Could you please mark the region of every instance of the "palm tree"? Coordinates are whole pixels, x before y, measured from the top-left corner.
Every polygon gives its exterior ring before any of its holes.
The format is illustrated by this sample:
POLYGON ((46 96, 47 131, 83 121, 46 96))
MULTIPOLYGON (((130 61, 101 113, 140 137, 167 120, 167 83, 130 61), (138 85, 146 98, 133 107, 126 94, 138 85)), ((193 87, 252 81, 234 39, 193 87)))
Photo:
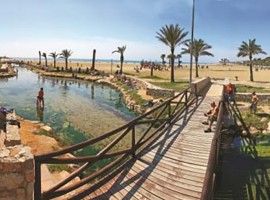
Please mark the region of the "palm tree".
POLYGON ((66 50, 62 50, 62 52, 60 54, 60 58, 64 58, 65 60, 65 67, 67 71, 68 69, 68 59, 72 54, 73 52, 70 50, 64 49, 66 50))
POLYGON ((56 60, 59 54, 55 53, 57 52, 52 52, 52 54, 51 52, 49 56, 53 58, 54 64, 54 69, 56 66, 56 60))
POLYGON ((95 65, 96 53, 96 49, 93 49, 93 54, 92 61, 92 65, 91 70, 95 70, 95 65))
POLYGON ((47 57, 46 53, 43 53, 42 55, 45 59, 45 66, 47 66, 47 57))
POLYGON ((226 58, 222 58, 220 62, 222 65, 225 65, 230 61, 226 58))
POLYGON ((239 51, 237 55, 239 57, 244 57, 248 56, 249 57, 250 73, 250 81, 253 81, 253 63, 252 61, 253 55, 260 54, 265 54, 267 53, 263 51, 261 47, 261 45, 257 45, 256 43, 256 39, 249 39, 249 42, 247 43, 243 41, 241 45, 238 49, 239 49, 239 51))
POLYGON ((160 58, 162 59, 162 63, 164 66, 166 62, 165 59, 166 55, 165 54, 161 54, 161 57, 160 58))
POLYGON ((38 64, 41 64, 41 51, 39 51, 39 60, 38 64))
POLYGON ((169 54, 168 56, 167 54, 167 59, 169 59, 169 65, 171 65, 172 59, 174 61, 176 57, 174 54, 169 54))
POLYGON ((178 59, 178 67, 180 67, 181 61, 180 59, 182 58, 182 54, 180 53, 181 54, 177 54, 176 58, 178 59))
MULTIPOLYGON (((181 29, 178 24, 174 25, 171 24, 170 26, 166 25, 159 30, 161 32, 157 32, 157 34, 156 38, 166 45, 170 47, 171 55, 174 55, 175 49, 178 46, 187 42, 189 40, 185 40, 186 35, 187 37, 188 32, 184 32, 184 29, 181 29)), ((171 67, 171 82, 174 82, 174 56, 171 56, 170 60, 172 61, 170 63, 171 67)))
POLYGON ((123 67, 124 57, 124 53, 126 49, 126 45, 121 47, 116 47, 119 48, 111 53, 120 53, 120 74, 122 74, 123 67))
MULTIPOLYGON (((195 61, 196 71, 196 76, 194 77, 199 77, 198 70, 198 61, 200 56, 214 56, 213 54, 207 51, 208 50, 212 48, 212 46, 206 43, 201 39, 198 40, 194 39, 193 44, 193 48, 192 50, 195 61)), ((185 43, 186 48, 183 48, 183 54, 190 54, 190 52, 191 42, 186 42, 188 43, 185 43)))

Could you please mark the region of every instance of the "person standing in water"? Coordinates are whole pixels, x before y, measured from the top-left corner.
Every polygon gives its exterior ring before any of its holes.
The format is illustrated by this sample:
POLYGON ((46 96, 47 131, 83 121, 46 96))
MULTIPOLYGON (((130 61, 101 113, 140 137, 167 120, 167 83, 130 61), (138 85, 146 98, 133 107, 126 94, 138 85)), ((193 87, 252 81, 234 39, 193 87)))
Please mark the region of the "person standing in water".
POLYGON ((37 102, 37 106, 42 107, 44 106, 44 93, 43 88, 40 88, 39 93, 38 91, 37 102))

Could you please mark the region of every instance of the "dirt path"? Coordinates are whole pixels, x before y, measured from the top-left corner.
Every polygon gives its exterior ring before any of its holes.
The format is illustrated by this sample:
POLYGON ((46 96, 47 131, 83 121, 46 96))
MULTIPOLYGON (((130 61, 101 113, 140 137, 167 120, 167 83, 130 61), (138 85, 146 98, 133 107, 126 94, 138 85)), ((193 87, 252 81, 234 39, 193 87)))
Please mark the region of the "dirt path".
POLYGON ((42 124, 38 123, 39 122, 34 122, 27 120, 21 119, 23 118, 18 117, 19 122, 20 120, 21 126, 20 130, 21 140, 24 145, 30 146, 34 155, 46 153, 54 151, 61 148, 58 143, 54 138, 43 135, 34 134, 40 130, 41 130, 42 124))

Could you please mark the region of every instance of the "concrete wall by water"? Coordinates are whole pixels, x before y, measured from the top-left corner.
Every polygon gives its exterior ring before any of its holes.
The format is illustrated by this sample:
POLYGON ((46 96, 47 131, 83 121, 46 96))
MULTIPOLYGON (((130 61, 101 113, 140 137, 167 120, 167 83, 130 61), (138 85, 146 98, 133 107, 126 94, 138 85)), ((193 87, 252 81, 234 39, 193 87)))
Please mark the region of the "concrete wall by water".
MULTIPOLYGON (((34 161, 32 153, 30 147, 22 145, 20 140, 19 129, 18 125, 6 124, 6 130, 0 130, 2 135, 0 141, 1 142, 0 147, 0 200, 33 200, 34 176, 34 161)), ((15 120, 15 112, 4 114, 0 112, 0 121, 2 124, 9 121, 11 119, 15 120)))

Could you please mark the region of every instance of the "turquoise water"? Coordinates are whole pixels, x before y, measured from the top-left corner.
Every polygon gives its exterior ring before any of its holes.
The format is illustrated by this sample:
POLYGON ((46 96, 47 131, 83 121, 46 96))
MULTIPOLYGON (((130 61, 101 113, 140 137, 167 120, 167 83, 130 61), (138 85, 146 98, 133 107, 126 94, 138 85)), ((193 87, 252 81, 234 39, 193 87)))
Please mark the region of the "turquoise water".
POLYGON ((53 128, 55 134, 70 144, 78 143, 94 136, 107 132, 124 124, 136 116, 126 108, 121 98, 120 92, 108 86, 77 80, 43 77, 38 75, 27 69, 19 67, 19 72, 17 77, 6 79, 0 79, 0 105, 10 108, 14 108, 16 110, 16 114, 26 119, 42 121, 53 128), (36 109, 36 97, 40 87, 44 87, 45 99, 45 104, 44 111, 36 109))

